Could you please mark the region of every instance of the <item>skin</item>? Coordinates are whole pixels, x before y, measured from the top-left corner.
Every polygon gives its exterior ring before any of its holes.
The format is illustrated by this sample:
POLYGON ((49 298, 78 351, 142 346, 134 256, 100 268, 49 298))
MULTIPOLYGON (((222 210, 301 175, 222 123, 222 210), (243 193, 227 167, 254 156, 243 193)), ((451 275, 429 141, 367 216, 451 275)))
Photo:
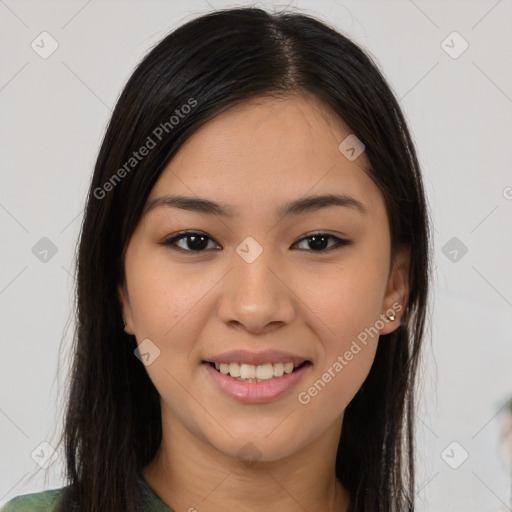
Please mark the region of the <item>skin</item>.
MULTIPOLYGON (((404 306, 408 292, 409 251, 400 250, 391 269, 390 233, 383 195, 365 171, 368 164, 364 154, 350 162, 337 147, 351 131, 315 97, 303 93, 282 98, 262 97, 239 104, 205 124, 183 145, 156 182, 147 201, 170 193, 202 197, 231 206, 239 215, 229 218, 161 205, 143 216, 127 245, 125 260, 125 283, 118 288, 127 332, 135 335, 139 344, 148 337, 161 353, 146 369, 161 397, 163 440, 156 458, 142 471, 147 481, 164 502, 177 511, 346 511, 350 495, 335 478, 335 459, 345 409, 367 377, 377 350, 378 336, 369 337, 367 343, 308 404, 298 403, 297 394, 310 388, 348 349, 361 331, 375 324, 396 302, 404 306), (212 381, 200 362, 212 356, 235 348, 259 352, 273 348, 288 351, 310 360, 313 364, 298 386, 272 403, 243 404, 227 396, 212 381), (333 206, 277 220, 275 212, 283 203, 307 196, 333 192, 350 194, 364 204, 366 215, 350 207, 333 206), (209 237, 206 249, 198 253, 186 237, 176 243, 183 251, 160 243, 183 230, 199 231, 209 237), (306 237, 317 231, 352 241, 350 245, 319 251, 306 237), (254 262, 248 264, 235 250, 248 235, 254 238, 264 251, 254 262), (257 461, 251 464, 237 454, 248 442, 258 449, 257 461)), ((398 328, 403 306, 394 321, 386 321, 379 334, 386 334, 398 328)), ((325 247, 335 246, 337 239, 327 239, 325 247)))

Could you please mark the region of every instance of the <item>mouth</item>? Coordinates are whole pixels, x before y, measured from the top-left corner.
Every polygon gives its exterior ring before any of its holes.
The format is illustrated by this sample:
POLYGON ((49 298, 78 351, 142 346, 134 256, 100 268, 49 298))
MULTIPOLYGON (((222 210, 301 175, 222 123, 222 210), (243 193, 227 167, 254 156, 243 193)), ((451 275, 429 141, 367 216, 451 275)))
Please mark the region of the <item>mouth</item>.
POLYGON ((296 372, 313 364, 308 360, 301 363, 286 362, 270 363, 259 365, 254 365, 235 362, 223 363, 208 361, 203 361, 202 364, 208 365, 218 373, 235 380, 243 382, 254 383, 274 381, 296 372))
POLYGON ((304 361, 299 359, 299 361, 282 363, 268 363, 260 365, 240 364, 235 362, 227 363, 221 363, 204 360, 200 366, 205 369, 206 378, 219 390, 232 399, 244 404, 268 403, 285 397, 308 376, 313 365, 309 360, 304 361))

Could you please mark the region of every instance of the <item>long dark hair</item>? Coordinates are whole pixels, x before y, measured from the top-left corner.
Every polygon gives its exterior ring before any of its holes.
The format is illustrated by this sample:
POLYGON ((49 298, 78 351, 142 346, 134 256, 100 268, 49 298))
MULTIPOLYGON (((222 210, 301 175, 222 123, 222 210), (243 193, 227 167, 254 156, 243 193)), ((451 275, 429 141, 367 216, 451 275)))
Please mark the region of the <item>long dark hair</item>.
POLYGON ((77 322, 70 387, 64 429, 60 442, 64 441, 68 489, 62 510, 105 512, 132 512, 137 509, 136 476, 154 457, 162 439, 159 395, 140 360, 133 355, 137 340, 123 331, 121 308, 117 291, 124 278, 123 252, 139 220, 149 194, 159 175, 182 144, 205 122, 234 105, 252 97, 308 91, 325 102, 364 144, 370 175, 384 195, 391 232, 392 256, 400 245, 411 248, 408 303, 398 329, 382 337, 369 376, 346 409, 336 460, 336 476, 351 495, 350 511, 394 512, 414 510, 414 390, 427 310, 431 252, 429 217, 416 153, 403 114, 386 81, 368 55, 346 37, 316 18, 293 12, 270 13, 254 7, 216 11, 191 20, 165 37, 144 57, 128 81, 114 109, 98 155, 90 188, 80 237, 77 264, 77 322), (149 138, 155 144, 143 159, 133 157, 140 147, 151 145, 149 138))

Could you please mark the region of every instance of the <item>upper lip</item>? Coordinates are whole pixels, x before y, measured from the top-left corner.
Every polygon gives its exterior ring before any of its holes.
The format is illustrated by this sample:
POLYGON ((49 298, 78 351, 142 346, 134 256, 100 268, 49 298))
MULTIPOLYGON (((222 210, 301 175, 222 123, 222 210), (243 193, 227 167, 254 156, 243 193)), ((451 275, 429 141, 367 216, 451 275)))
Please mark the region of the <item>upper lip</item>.
POLYGON ((204 360, 205 362, 224 363, 238 362, 239 363, 254 365, 256 366, 271 363, 281 363, 291 362, 299 365, 308 360, 309 359, 303 357, 282 351, 272 350, 257 353, 246 350, 235 350, 208 357, 210 358, 204 360))

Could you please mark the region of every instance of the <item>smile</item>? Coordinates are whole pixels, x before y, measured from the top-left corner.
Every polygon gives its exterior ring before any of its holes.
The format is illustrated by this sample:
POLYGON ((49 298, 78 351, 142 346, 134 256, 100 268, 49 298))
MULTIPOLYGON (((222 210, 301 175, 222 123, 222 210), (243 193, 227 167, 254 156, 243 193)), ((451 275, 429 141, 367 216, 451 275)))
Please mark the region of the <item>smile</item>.
POLYGON ((297 368, 308 362, 306 361, 301 364, 290 362, 269 363, 260 365, 255 365, 235 362, 227 363, 208 363, 222 374, 227 375, 239 381, 254 382, 266 381, 281 377, 285 374, 291 374, 297 368))
POLYGON ((208 377, 216 388, 220 389, 227 396, 239 402, 246 403, 261 403, 273 401, 290 392, 308 373, 312 366, 312 362, 306 361, 296 366, 292 363, 268 363, 256 366, 247 364, 231 363, 217 363, 219 370, 214 362, 203 361, 201 367, 205 369, 208 377), (231 376, 231 369, 235 375, 240 372, 240 376, 231 376), (267 378, 260 379, 258 375, 262 375, 267 378))

